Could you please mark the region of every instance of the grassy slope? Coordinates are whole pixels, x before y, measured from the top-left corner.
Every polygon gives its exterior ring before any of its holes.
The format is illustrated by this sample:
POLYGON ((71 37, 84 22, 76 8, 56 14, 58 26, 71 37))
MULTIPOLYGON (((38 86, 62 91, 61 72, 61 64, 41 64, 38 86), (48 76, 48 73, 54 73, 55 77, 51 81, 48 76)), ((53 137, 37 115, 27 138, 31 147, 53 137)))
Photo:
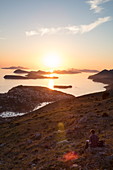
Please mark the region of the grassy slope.
POLYGON ((86 163, 91 170, 98 168, 102 169, 102 165, 98 164, 98 161, 87 154, 86 153, 82 154, 81 152, 83 149, 86 139, 88 138, 90 129, 92 128, 96 129, 98 134, 100 138, 105 140, 109 151, 105 154, 109 155, 113 154, 113 145, 112 147, 113 139, 113 97, 110 97, 102 101, 102 93, 97 93, 69 100, 64 100, 53 103, 41 109, 27 115, 20 117, 14 119, 0 124, 0 150, 1 148, 0 157, 1 158, 0 165, 0 169, 60 169, 70 169, 71 165, 75 163, 81 166, 85 169, 86 163), (64 154, 71 151, 75 151, 79 154, 79 159, 74 161, 62 162, 60 158, 62 158, 64 154), (63 140, 68 140, 68 143, 58 143, 63 140), (108 113, 108 117, 101 116, 105 113, 108 113), (63 130, 64 130, 61 134, 58 130, 63 130), (94 162, 97 167, 94 167, 94 162))

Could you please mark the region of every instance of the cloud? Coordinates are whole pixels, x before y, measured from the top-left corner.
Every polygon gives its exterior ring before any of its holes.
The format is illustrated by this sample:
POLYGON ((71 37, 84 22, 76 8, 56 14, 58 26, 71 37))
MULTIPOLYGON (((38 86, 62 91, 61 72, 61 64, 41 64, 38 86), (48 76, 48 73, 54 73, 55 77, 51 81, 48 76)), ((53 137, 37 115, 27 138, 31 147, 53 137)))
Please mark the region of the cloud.
POLYGON ((86 2, 90 5, 90 10, 94 10, 95 13, 100 13, 104 8, 103 9, 101 5, 110 1, 112 0, 90 0, 86 2))
POLYGON ((26 36, 30 36, 37 35, 39 33, 36 31, 34 31, 30 30, 32 31, 28 31, 24 32, 26 33, 26 36))
POLYGON ((52 34, 60 33, 73 34, 82 34, 88 32, 89 32, 98 26, 102 24, 111 20, 113 19, 109 16, 108 17, 100 18, 99 18, 95 21, 90 24, 86 25, 82 25, 76 26, 77 25, 62 27, 56 27, 48 28, 44 27, 46 28, 41 28, 36 31, 28 31, 26 32, 26 36, 40 35, 42 36, 52 34))
POLYGON ((62 30, 64 28, 60 27, 54 28, 55 27, 49 28, 43 27, 45 28, 41 27, 43 28, 38 29, 38 31, 33 31, 35 30, 29 31, 24 32, 26 33, 26 36, 41 35, 42 36, 46 34, 54 34, 62 30))
POLYGON ((53 28, 41 28, 39 31, 42 37, 44 34, 54 34, 62 30, 62 27, 56 27, 58 28, 51 27, 53 28))
POLYGON ((76 26, 67 27, 67 28, 71 33, 75 34, 79 33, 82 34, 88 32, 89 32, 98 26, 102 24, 111 20, 111 17, 110 16, 102 18, 97 18, 99 19, 94 22, 88 25, 84 25, 76 26))
POLYGON ((81 33, 83 33, 88 32, 92 30, 98 26, 102 24, 111 20, 112 18, 108 16, 108 17, 101 18, 97 18, 99 19, 94 22, 88 25, 81 25, 81 33))

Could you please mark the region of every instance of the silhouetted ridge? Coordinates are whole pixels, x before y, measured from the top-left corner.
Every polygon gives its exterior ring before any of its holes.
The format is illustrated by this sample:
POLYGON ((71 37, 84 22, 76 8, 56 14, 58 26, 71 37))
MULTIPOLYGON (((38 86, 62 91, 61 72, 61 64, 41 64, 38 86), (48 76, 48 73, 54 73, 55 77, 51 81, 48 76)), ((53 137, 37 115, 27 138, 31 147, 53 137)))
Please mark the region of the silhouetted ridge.
POLYGON ((94 75, 88 77, 88 78, 94 80, 92 81, 100 82, 111 85, 112 83, 113 85, 113 69, 109 70, 103 69, 105 70, 103 70, 100 72, 94 75))

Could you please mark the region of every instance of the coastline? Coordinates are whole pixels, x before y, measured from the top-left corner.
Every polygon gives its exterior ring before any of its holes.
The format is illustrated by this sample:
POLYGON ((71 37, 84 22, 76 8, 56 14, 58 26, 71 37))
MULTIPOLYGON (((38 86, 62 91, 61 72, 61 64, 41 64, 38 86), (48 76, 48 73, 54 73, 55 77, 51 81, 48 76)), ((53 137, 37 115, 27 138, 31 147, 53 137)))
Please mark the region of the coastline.
POLYGON ((4 122, 0 117, 0 125, 1 129, 0 140, 0 145, 1 151, 0 155, 2 159, 0 167, 4 169, 10 168, 19 169, 22 167, 25 169, 31 169, 35 166, 37 168, 46 169, 50 168, 55 169, 59 169, 59 167, 63 169, 66 168, 70 169, 73 164, 78 164, 76 165, 85 169, 87 164, 90 166, 95 165, 96 168, 100 168, 100 166, 104 166, 103 162, 101 159, 101 154, 96 157, 95 154, 91 155, 86 153, 82 154, 81 152, 84 147, 85 142, 89 134, 90 129, 92 128, 96 129, 100 139, 105 140, 106 144, 106 150, 104 155, 103 153, 103 159, 106 165, 107 163, 107 156, 111 156, 113 152, 113 132, 112 134, 113 126, 113 108, 112 104, 113 100, 113 95, 109 96, 104 100, 103 97, 104 92, 99 92, 69 99, 65 99, 57 101, 39 109, 31 112, 20 117, 8 118, 4 119, 4 122), (62 161, 64 155, 69 153, 73 152, 77 154, 77 159, 73 160, 69 160, 68 162, 62 161))
POLYGON ((75 97, 73 95, 64 93, 56 90, 52 90, 46 87, 38 86, 23 86, 22 85, 14 87, 7 92, 8 93, 0 94, 0 104, 1 102, 0 109, 0 113, 7 112, 24 113, 32 111, 38 107, 39 107, 41 103, 47 102, 51 102, 64 99, 73 98, 75 97))
MULTIPOLYGON (((40 107, 41 102, 42 104, 46 102, 51 102, 64 99, 64 96, 63 98, 61 97, 62 95, 66 95, 70 97, 76 97, 68 93, 64 93, 59 91, 53 90, 48 89, 47 87, 37 86, 25 86, 19 85, 21 86, 14 87, 11 89, 6 93, 1 93, 0 96, 0 100, 1 104, 0 109, 1 116, 4 115, 2 116, 6 115, 6 112, 9 116, 14 115, 15 117, 17 113, 17 115, 22 115, 33 111, 37 106, 40 107), (53 95, 52 92, 54 93, 58 92, 59 94, 58 94, 56 100, 53 96, 51 99, 47 96, 49 93, 49 95, 53 95), (47 95, 46 95, 42 92, 45 91, 46 94, 47 92, 47 95), (39 101, 38 95, 41 96, 39 101), (60 93, 61 95, 59 99, 59 95, 60 93), (35 94, 36 92, 37 94, 37 95, 35 94), (43 96, 44 94, 45 96, 45 97, 43 96), (15 104, 16 106, 16 107, 14 106, 15 104), (33 90, 32 92, 30 91, 33 90), (41 94, 38 93, 40 93, 41 91, 41 94), (12 103, 13 100, 13 105, 12 103), (25 87, 25 91, 24 89, 25 87), (36 89, 37 87, 37 91, 36 89), (51 94, 50 92, 51 90, 51 94), (46 91, 45 90, 46 88, 46 91), (30 95, 27 95, 28 94, 30 95), (29 107, 30 106, 32 107, 29 107)), ((113 93, 113 88, 112 84, 108 84, 107 86, 104 86, 106 90, 98 92, 94 92, 86 94, 84 94, 80 96, 77 97, 80 98, 84 98, 84 96, 97 96, 101 94, 101 95, 105 93, 105 94, 109 93, 109 95, 112 95, 113 93)), ((101 73, 96 73, 98 74, 90 76, 88 77, 94 81, 103 83, 102 82, 104 81, 98 80, 92 78, 101 73)), ((72 87, 71 85, 69 86, 64 86, 58 85, 58 88, 63 88, 72 87)))
POLYGON ((70 85, 73 87, 71 88, 62 88, 57 90, 62 91, 65 93, 68 93, 73 95, 76 96, 81 96, 81 95, 90 93, 95 92, 104 91, 104 84, 100 83, 95 83, 91 80, 88 80, 88 76, 92 74, 90 73, 73 74, 65 75, 58 75, 59 79, 32 79, 28 80, 28 79, 19 80, 15 80, 3 79, 3 76, 9 74, 13 75, 12 74, 12 71, 8 70, 2 71, 1 74, 0 84, 1 83, 0 93, 6 93, 13 87, 18 86, 16 85, 21 85, 40 86, 48 87, 55 90, 54 85, 63 85, 65 86, 70 85))
MULTIPOLYGON (((59 92, 58 93, 65 96, 65 95, 68 97, 60 97, 59 99, 59 94, 57 99, 57 97, 52 99, 47 99, 49 98, 42 100, 44 99, 40 100, 43 102, 35 102, 35 104, 32 103, 35 101, 30 101, 29 105, 33 105, 32 108, 31 108, 27 110, 26 109, 22 111, 23 110, 14 110, 16 109, 11 107, 13 106, 9 106, 8 108, 9 110, 6 109, 6 110, 1 111, 2 110, 3 106, 0 107, 0 112, 1 112, 0 115, 1 118, 12 118, 25 115, 33 112, 36 110, 39 110, 41 108, 45 107, 45 106, 58 101, 61 100, 65 100, 69 98, 71 99, 72 98, 81 99, 86 97, 87 98, 99 97, 101 99, 104 93, 105 93, 110 90, 105 89, 107 90, 100 92, 94 92, 87 94, 86 94, 76 97, 72 95, 68 94, 55 90, 51 90, 54 91, 55 91, 55 93, 59 92)), ((52 91, 49 89, 45 87, 37 86, 25 86, 19 85, 21 86, 13 87, 13 88, 9 90, 9 92, 13 90, 13 89, 24 88, 24 87, 28 89, 29 92, 30 88, 39 88, 46 89, 52 91)), ((8 94, 8 98, 10 98, 10 97, 8 93, 4 93, 6 94, 0 94, 0 97, 4 95, 5 95, 5 98, 7 95, 8 94)), ((14 101, 15 100, 19 97, 14 96, 15 94, 15 91, 14 94, 10 94, 12 95, 11 96, 13 95, 14 101)), ((26 104, 24 102, 24 108, 26 104)), ((18 100, 14 102, 16 102, 17 104, 18 100)), ((22 100, 21 97, 19 100, 22 100)), ((28 97, 27 95, 26 99, 28 97)), ((11 98, 12 101, 12 97, 11 98)), ((1 101, 1 97, 0 99, 1 101)), ((5 99, 6 101, 6 97, 5 99)), ((112 93, 113 95, 113 92, 112 93)), ((31 96, 30 97, 31 99, 31 96)))

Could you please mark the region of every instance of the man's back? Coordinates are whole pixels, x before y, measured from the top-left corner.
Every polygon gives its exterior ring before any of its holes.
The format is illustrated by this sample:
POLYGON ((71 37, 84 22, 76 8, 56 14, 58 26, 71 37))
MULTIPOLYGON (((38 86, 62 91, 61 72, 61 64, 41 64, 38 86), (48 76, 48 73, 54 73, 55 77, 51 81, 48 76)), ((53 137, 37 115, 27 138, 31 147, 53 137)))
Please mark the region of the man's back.
POLYGON ((98 143, 99 139, 97 135, 93 134, 91 135, 90 136, 90 147, 97 147, 98 145, 98 143))

